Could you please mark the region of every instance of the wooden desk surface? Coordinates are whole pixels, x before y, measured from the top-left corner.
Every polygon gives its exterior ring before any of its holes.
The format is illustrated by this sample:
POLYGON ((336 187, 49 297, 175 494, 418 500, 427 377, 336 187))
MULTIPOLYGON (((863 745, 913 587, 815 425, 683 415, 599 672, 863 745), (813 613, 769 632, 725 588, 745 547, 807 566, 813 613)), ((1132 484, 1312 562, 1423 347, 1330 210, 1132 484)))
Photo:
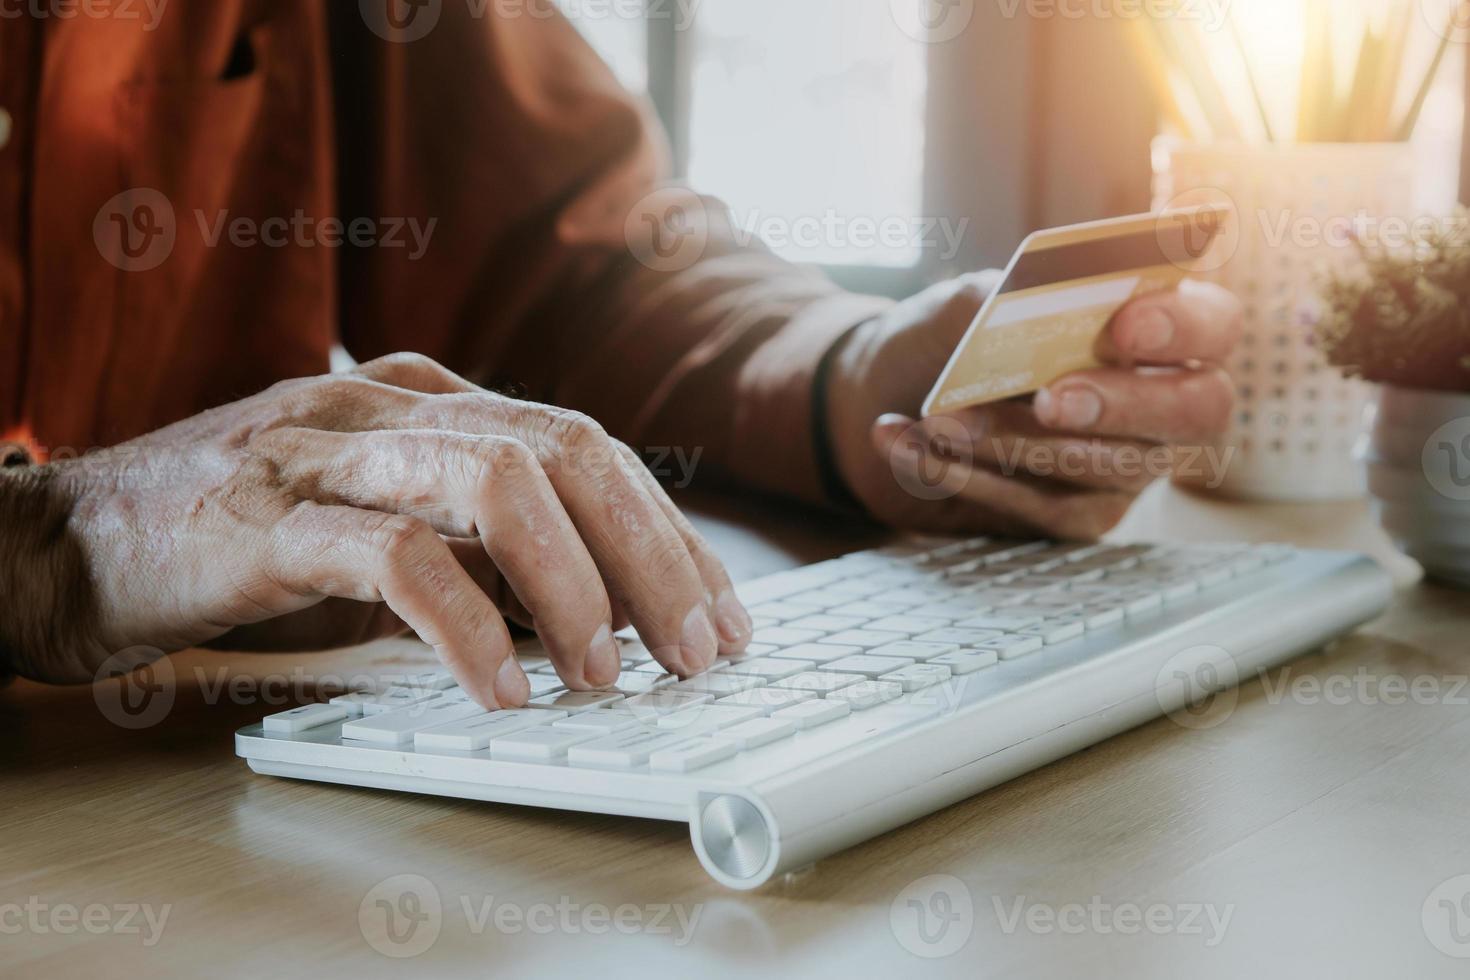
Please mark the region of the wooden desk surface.
MULTIPOLYGON (((218 690, 221 677, 243 684, 298 665, 317 676, 429 660, 408 642, 290 660, 195 653, 176 658, 174 707, 160 724, 130 732, 106 721, 89 692, 16 684, 0 695, 0 975, 30 977, 304 975, 628 976, 666 969, 697 976, 840 975, 1227 977, 1466 977, 1470 961, 1445 955, 1430 940, 1470 953, 1470 877, 1470 822, 1470 618, 1466 594, 1415 583, 1412 565, 1393 562, 1404 588, 1389 615, 1331 649, 1246 686, 1225 723, 1195 731, 1163 719, 841 854, 751 895, 717 888, 698 865, 683 826, 300 783, 257 776, 232 755, 232 731, 274 709, 218 690), (374 886, 404 873, 429 879, 442 904, 437 940, 416 959, 395 961, 374 950, 359 925, 359 907, 402 894, 374 886), (910 883, 930 875, 954 876, 971 899, 971 914, 933 890, 919 894, 941 943, 969 937, 953 956, 921 960, 895 934, 889 908, 910 883), (1407 699, 1385 678, 1419 683, 1407 699)), ((1246 507, 1207 502, 1162 487, 1130 518, 1124 537, 1270 538, 1391 553, 1360 505, 1246 507)), ((740 578, 870 544, 831 522, 729 503, 704 507, 703 526, 740 578)))

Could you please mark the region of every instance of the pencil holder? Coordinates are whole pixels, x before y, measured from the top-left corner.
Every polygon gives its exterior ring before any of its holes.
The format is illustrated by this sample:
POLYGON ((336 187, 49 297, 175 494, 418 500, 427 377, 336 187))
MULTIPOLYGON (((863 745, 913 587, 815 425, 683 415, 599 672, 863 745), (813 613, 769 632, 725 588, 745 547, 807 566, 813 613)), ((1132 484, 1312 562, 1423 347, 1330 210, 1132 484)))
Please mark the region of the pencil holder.
POLYGON ((1411 221, 1414 163, 1408 144, 1311 144, 1256 146, 1196 146, 1161 137, 1153 146, 1155 209, 1216 201, 1234 207, 1235 220, 1200 263, 1201 275, 1234 291, 1246 307, 1243 341, 1227 366, 1239 390, 1237 410, 1219 452, 1210 454, 1212 465, 1176 470, 1176 483, 1244 499, 1301 501, 1361 498, 1367 490, 1364 468, 1353 456, 1373 387, 1330 368, 1313 342, 1311 313, 1314 296, 1327 270, 1357 257, 1357 237, 1386 234, 1411 221))

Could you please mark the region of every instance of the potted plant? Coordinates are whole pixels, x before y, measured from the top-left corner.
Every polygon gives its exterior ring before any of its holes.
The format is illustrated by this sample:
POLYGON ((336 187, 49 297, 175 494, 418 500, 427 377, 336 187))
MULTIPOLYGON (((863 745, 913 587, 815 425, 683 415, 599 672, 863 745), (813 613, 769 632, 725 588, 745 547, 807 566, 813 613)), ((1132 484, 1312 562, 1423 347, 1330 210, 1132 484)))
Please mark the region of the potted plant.
POLYGON ((1328 277, 1321 292, 1315 335, 1330 363, 1381 386, 1371 428, 1360 449, 1377 518, 1401 550, 1421 563, 1430 576, 1470 589, 1470 213, 1462 208, 1422 239, 1402 248, 1360 246, 1361 264, 1328 277))

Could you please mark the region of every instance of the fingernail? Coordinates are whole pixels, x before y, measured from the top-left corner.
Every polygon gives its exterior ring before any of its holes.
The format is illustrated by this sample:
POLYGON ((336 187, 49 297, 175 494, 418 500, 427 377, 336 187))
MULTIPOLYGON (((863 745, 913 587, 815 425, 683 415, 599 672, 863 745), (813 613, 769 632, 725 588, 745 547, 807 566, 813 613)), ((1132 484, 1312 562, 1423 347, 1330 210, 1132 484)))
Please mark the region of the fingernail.
POLYGON ((589 648, 584 675, 587 682, 594 686, 605 686, 615 682, 621 670, 621 651, 614 637, 610 625, 603 624, 594 636, 589 648))
POLYGON ((875 425, 885 429, 895 429, 902 430, 913 424, 913 420, 903 415, 893 413, 889 413, 881 416, 876 420, 875 425))
POLYGON ((681 638, 682 663, 692 672, 704 670, 714 662, 718 652, 718 641, 708 613, 703 603, 691 610, 684 623, 681 638))
POLYGON ((1096 392, 1088 388, 1077 387, 1068 389, 1062 392, 1058 399, 1057 413, 1062 426, 1081 429, 1093 427, 1099 422, 1103 409, 1102 400, 1096 392))
POLYGON ((1161 309, 1153 309, 1139 315, 1135 320, 1130 331, 1132 349, 1139 353, 1154 353, 1164 351, 1172 345, 1175 336, 1176 326, 1173 317, 1161 309))
POLYGON ((523 705, 530 697, 530 688, 528 680, 516 657, 512 654, 502 664, 498 671, 495 689, 497 700, 502 707, 515 707, 523 705))
POLYGON ((1055 426, 1059 421, 1057 415, 1057 400, 1049 389, 1041 389, 1035 395, 1033 401, 1033 409, 1037 417, 1043 424, 1055 426))
POLYGON ((744 606, 730 590, 721 594, 716 603, 716 620, 721 640, 728 644, 737 644, 748 640, 753 630, 753 621, 744 606))

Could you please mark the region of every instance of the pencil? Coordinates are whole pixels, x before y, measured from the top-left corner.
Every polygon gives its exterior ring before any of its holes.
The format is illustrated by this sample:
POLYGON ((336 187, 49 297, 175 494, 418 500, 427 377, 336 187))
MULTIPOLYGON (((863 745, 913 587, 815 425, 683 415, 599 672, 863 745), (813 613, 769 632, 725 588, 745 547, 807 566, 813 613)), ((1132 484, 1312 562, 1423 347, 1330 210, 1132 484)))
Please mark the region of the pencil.
POLYGON ((1198 141, 1203 139, 1205 133, 1200 127, 1198 118, 1192 123, 1182 102, 1180 89, 1163 52, 1152 33, 1142 19, 1132 21, 1128 28, 1128 32, 1148 81, 1155 92, 1160 107, 1171 124, 1186 138, 1198 141))
POLYGON ((1217 81, 1211 72, 1204 52, 1195 36, 1189 32, 1189 28, 1171 18, 1165 23, 1152 21, 1162 44, 1178 72, 1187 79, 1217 140, 1227 142, 1242 140, 1242 133, 1225 96, 1217 81))
POLYGON ((1441 37, 1434 56, 1410 106, 1395 135, 1398 141, 1406 142, 1412 139, 1427 99, 1432 89, 1450 45, 1450 40, 1453 35, 1456 22, 1455 15, 1457 11, 1452 11, 1449 22, 1441 37))
POLYGON ((1414 3, 1400 3, 1396 17, 1392 16, 1385 37, 1385 45, 1374 88, 1375 94, 1368 124, 1369 138, 1375 141, 1386 141, 1394 138, 1393 115, 1404 69, 1411 29, 1416 13, 1414 3))
POLYGON ((1242 64, 1255 106, 1259 114, 1267 142, 1274 143, 1276 139, 1267 106, 1260 87, 1257 82, 1255 71, 1249 51, 1241 34, 1238 22, 1234 16, 1228 16, 1230 31, 1242 64))
POLYGON ((1330 137, 1326 130, 1330 124, 1327 118, 1335 98, 1335 87, 1330 18, 1327 0, 1309 0, 1305 18, 1307 35, 1301 77, 1301 92, 1298 111, 1297 140, 1301 142, 1317 141, 1330 137))
POLYGON ((1348 110, 1341 138, 1351 142, 1361 142, 1373 138, 1370 129, 1373 121, 1369 117, 1375 93, 1376 76, 1383 57, 1384 39, 1371 26, 1366 29, 1360 48, 1359 55, 1347 101, 1348 110))

